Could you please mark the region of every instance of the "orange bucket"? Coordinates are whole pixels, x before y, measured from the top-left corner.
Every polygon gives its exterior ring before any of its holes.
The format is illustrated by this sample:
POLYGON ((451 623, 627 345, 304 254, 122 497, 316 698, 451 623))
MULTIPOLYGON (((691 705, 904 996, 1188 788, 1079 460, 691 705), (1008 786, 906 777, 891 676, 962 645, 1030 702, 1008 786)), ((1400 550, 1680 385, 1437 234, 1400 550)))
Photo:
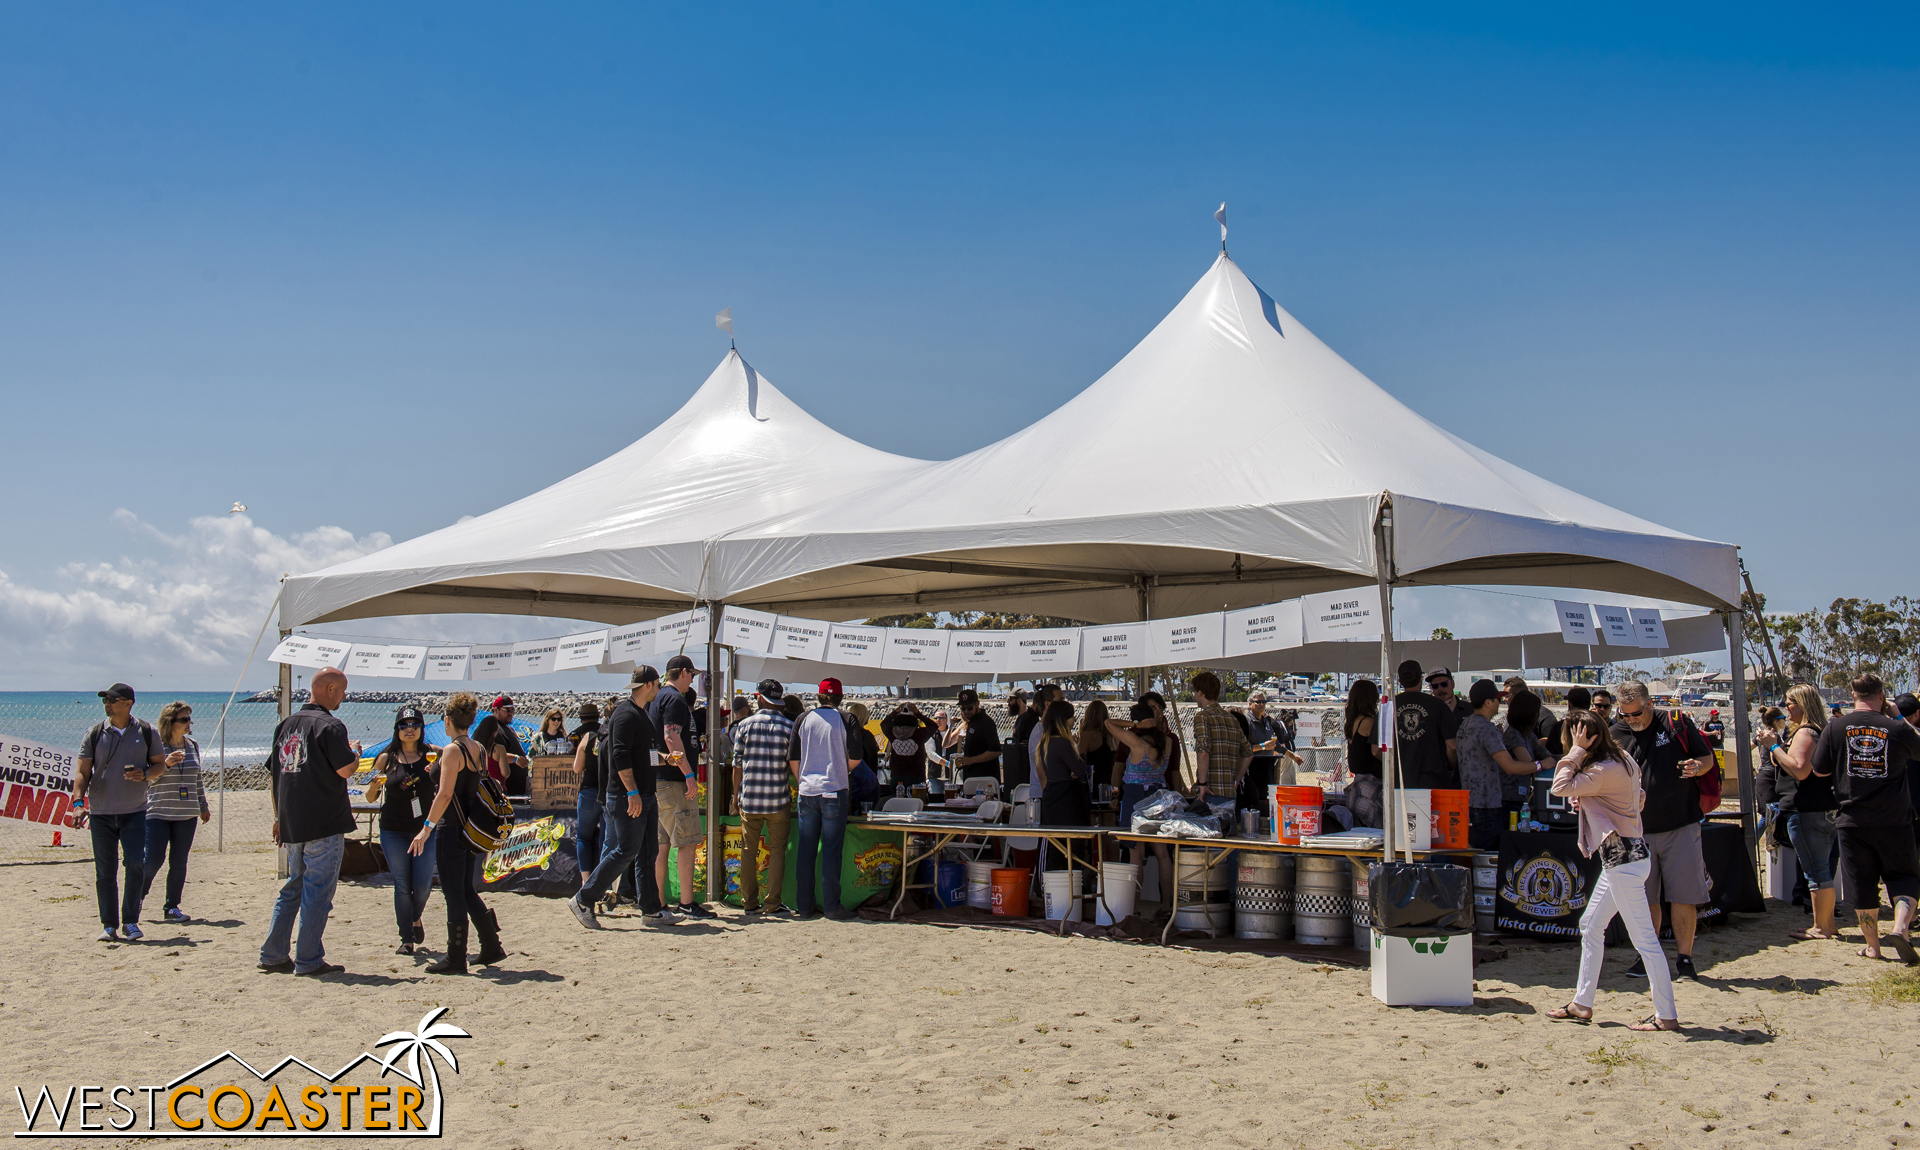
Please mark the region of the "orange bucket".
POLYGON ((1017 868, 996 868, 991 873, 991 909, 993 914, 1026 918, 1028 911, 1028 894, 1031 878, 1031 871, 1017 868))
POLYGON ((1277 840, 1280 844, 1299 845, 1302 837, 1320 835, 1324 794, 1318 786, 1274 786, 1272 790, 1277 840))
POLYGON ((1435 849, 1464 849, 1468 847, 1468 810, 1469 792, 1465 790, 1435 789, 1430 791, 1431 827, 1431 847, 1435 849))

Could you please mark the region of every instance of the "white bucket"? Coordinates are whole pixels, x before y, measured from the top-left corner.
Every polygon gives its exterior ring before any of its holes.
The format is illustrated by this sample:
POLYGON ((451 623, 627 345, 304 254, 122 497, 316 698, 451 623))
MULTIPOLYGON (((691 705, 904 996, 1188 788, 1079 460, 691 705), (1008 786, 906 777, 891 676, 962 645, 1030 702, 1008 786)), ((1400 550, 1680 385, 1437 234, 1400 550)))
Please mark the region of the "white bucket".
POLYGON ((1104 862, 1102 866, 1102 886, 1104 897, 1096 901, 1095 924, 1110 925, 1123 920, 1134 912, 1140 887, 1141 865, 1118 862, 1104 862))
POLYGON ((1052 921, 1083 921, 1081 898, 1084 870, 1069 870, 1047 871, 1043 873, 1043 887, 1046 919, 1052 921))
POLYGON ((990 911, 992 904, 991 872, 999 864, 991 860, 986 861, 968 861, 967 866, 967 882, 966 905, 990 911))

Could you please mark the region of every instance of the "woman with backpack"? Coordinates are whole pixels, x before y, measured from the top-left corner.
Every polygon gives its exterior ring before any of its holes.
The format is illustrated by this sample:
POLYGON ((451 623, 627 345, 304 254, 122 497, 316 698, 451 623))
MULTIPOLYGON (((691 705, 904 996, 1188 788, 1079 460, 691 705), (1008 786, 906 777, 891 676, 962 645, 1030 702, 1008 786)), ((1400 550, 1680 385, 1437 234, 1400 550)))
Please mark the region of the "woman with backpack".
POLYGON ((394 881, 394 907, 400 942, 396 954, 412 955, 416 945, 426 940, 422 918, 431 890, 436 855, 432 849, 434 831, 428 831, 428 848, 417 854, 408 852, 409 843, 420 831, 436 790, 428 746, 423 739, 424 721, 421 711, 405 705, 397 711, 390 743, 375 759, 372 778, 363 797, 366 803, 380 802, 379 827, 381 847, 394 881))
MULTIPOLYGON (((474 695, 460 691, 449 700, 444 719, 448 740, 438 758, 439 782, 432 806, 408 849, 416 858, 423 855, 430 841, 437 841, 437 864, 448 915, 448 943, 444 959, 425 968, 428 974, 466 974, 469 919, 484 944, 476 960, 481 965, 492 965, 507 956, 500 940, 497 918, 483 903, 478 892, 485 855, 472 840, 487 838, 486 813, 498 813, 505 802, 497 782, 485 776, 487 752, 467 734, 479 707, 474 695), (433 833, 446 821, 445 834, 433 833)), ((511 818, 511 807, 506 805, 506 817, 511 818)))

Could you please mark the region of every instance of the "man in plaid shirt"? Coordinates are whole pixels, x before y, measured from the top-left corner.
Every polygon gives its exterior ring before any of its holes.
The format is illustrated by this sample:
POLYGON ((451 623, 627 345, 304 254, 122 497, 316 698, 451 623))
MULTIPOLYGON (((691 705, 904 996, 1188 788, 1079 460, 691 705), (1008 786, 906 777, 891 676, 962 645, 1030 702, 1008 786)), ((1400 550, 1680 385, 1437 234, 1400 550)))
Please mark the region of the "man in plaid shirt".
POLYGON ((793 784, 796 774, 788 758, 794 723, 784 715, 784 686, 778 679, 763 679, 756 688, 757 712, 732 726, 734 799, 731 808, 742 820, 742 850, 739 882, 746 914, 789 914, 780 901, 784 880, 785 857, 791 819, 793 784), (769 903, 763 910, 759 898, 758 851, 764 833, 770 856, 768 865, 769 903))
POLYGON ((1254 756, 1255 750, 1235 718, 1224 711, 1217 703, 1222 689, 1219 678, 1211 671, 1201 671, 1190 681, 1197 709, 1193 719, 1194 747, 1199 784, 1196 793, 1233 797, 1254 756))

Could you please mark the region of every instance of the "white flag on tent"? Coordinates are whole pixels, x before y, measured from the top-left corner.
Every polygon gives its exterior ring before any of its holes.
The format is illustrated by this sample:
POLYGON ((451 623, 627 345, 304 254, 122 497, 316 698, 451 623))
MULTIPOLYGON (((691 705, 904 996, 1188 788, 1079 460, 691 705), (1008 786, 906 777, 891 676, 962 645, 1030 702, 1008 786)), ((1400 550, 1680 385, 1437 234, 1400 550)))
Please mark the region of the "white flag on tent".
POLYGON ((1226 243, 1227 237, 1226 204, 1223 200, 1213 216, 1220 225, 1223 250, 1226 243))
POLYGON ((730 336, 734 336, 733 320, 730 307, 721 310, 716 315, 716 327, 726 332, 730 336))
POLYGON ((1555 600, 1555 607, 1559 626, 1564 642, 1575 645, 1591 645, 1597 642, 1594 626, 1594 620, 1591 605, 1583 603, 1577 603, 1555 600))

